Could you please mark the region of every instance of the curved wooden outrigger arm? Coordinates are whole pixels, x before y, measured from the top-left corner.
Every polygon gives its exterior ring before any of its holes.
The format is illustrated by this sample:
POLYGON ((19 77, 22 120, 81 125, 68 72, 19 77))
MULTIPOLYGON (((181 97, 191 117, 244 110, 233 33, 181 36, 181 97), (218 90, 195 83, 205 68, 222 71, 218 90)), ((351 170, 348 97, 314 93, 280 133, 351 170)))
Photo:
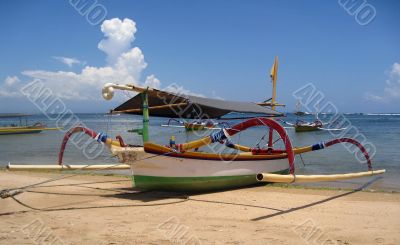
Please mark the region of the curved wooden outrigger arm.
MULTIPOLYGON (((337 139, 308 146, 297 148, 292 148, 291 142, 284 128, 278 123, 272 119, 260 117, 261 118, 253 118, 238 124, 230 128, 224 128, 206 137, 194 141, 181 144, 177 144, 175 148, 166 148, 167 151, 173 151, 177 153, 182 153, 210 144, 217 142, 221 143, 225 142, 226 146, 248 153, 251 152, 252 158, 256 159, 260 157, 255 155, 276 156, 288 159, 290 175, 280 175, 265 173, 261 173, 257 174, 257 180, 264 182, 279 182, 283 183, 302 182, 329 181, 370 176, 384 173, 386 170, 372 170, 372 166, 370 158, 367 151, 360 143, 353 139, 347 138, 337 139), (364 155, 367 161, 369 171, 365 172, 329 175, 295 175, 294 162, 294 155, 322 149, 338 143, 351 143, 358 147, 364 155), (273 148, 272 144, 268 143, 268 148, 264 149, 249 147, 231 143, 229 137, 234 135, 239 132, 254 126, 266 126, 270 128, 269 142, 272 142, 272 130, 276 130, 285 145, 285 149, 278 150, 273 148)), ((129 151, 137 150, 136 155, 144 153, 143 148, 139 149, 125 145, 121 137, 117 137, 117 140, 113 140, 106 135, 101 133, 97 133, 89 129, 82 127, 76 127, 68 132, 65 136, 59 154, 59 163, 58 168, 64 168, 62 161, 64 150, 69 138, 75 133, 83 132, 100 142, 104 143, 110 147, 112 151, 116 149, 122 154, 130 148, 129 151)), ((152 90, 152 88, 143 88, 132 85, 121 85, 108 83, 103 87, 102 94, 105 99, 110 100, 114 95, 114 89, 133 91, 143 94, 143 139, 145 147, 149 144, 147 131, 148 123, 149 109, 147 101, 147 92, 152 90)), ((125 169, 129 167, 128 165, 120 166, 125 169)), ((21 168, 30 168, 27 164, 21 168)), ((20 167, 8 165, 9 168, 20 167)), ((71 166, 71 168, 78 168, 81 166, 71 166)), ((81 169, 90 169, 88 166, 81 169)))
POLYGON ((194 141, 176 145, 178 151, 183 152, 216 142, 221 142, 225 140, 229 142, 228 137, 237 133, 250 127, 263 125, 268 127, 273 130, 276 130, 282 139, 285 145, 286 150, 274 150, 268 145, 268 149, 251 148, 237 144, 229 143, 225 144, 229 147, 246 152, 252 152, 253 155, 263 155, 285 153, 289 163, 290 174, 286 175, 263 173, 257 174, 257 180, 263 182, 278 182, 282 183, 305 182, 333 181, 377 175, 385 173, 385 170, 372 170, 372 163, 369 154, 363 145, 354 139, 348 138, 342 138, 336 139, 326 142, 322 142, 309 146, 298 148, 292 148, 291 142, 284 129, 280 124, 273 120, 268 118, 254 118, 238 124, 230 128, 223 129, 208 136, 194 141), (367 172, 350 173, 327 175, 295 175, 294 168, 294 155, 322 149, 341 143, 349 143, 355 145, 363 154, 366 160, 368 168, 367 172))

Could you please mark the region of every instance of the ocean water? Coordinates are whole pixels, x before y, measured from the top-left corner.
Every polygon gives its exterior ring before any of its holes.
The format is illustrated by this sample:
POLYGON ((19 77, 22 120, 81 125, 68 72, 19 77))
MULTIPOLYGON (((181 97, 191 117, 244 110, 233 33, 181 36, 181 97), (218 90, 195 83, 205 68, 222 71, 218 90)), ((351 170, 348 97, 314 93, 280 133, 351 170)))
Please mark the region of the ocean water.
MULTIPOLYGON (((333 182, 302 184, 323 187, 356 188, 370 182, 367 188, 379 190, 400 191, 400 114, 350 114, 342 116, 347 120, 347 129, 351 126, 353 130, 335 131, 319 131, 300 133, 295 133, 293 129, 288 126, 287 131, 294 146, 303 146, 329 140, 338 136, 345 137, 365 136, 365 141, 374 146, 376 150, 372 160, 374 169, 386 169, 386 173, 381 177, 375 177, 333 182)), ((126 131, 130 129, 141 127, 141 117, 132 115, 78 114, 65 116, 53 115, 49 118, 43 115, 33 115, 28 118, 28 123, 42 122, 51 127, 64 127, 64 130, 56 131, 46 131, 39 134, 0 135, 0 166, 6 166, 9 162, 17 164, 56 164, 61 143, 66 130, 71 128, 73 124, 79 123, 98 132, 103 132, 112 137, 120 134, 126 143, 133 144, 142 144, 141 136, 126 131)), ((302 154, 302 159, 296 156, 296 173, 309 174, 325 174, 355 172, 368 170, 366 164, 357 162, 354 154, 350 152, 342 145, 336 145, 323 150, 302 154)), ((88 164, 117 163, 116 159, 112 157, 107 149, 101 145, 94 142, 87 137, 80 137, 73 141, 78 144, 68 143, 64 156, 64 164, 88 164)), ((150 139, 156 143, 168 144, 171 135, 176 136, 176 142, 179 143, 195 139, 210 134, 212 130, 197 132, 187 132, 182 128, 170 128, 160 126, 167 123, 168 119, 151 117, 150 122, 150 139)), ((254 127, 231 138, 234 142, 254 147, 259 142, 261 147, 266 144, 265 139, 260 141, 267 132, 266 127, 254 127)), ((12 123, 19 123, 19 119, 1 119, 0 125, 8 125, 12 123)), ((200 150, 211 151, 230 152, 219 147, 211 149, 205 146, 200 150)), ((291 122, 296 121, 296 116, 289 114, 283 120, 291 122)), ((228 125, 234 125, 242 120, 235 120, 223 119, 228 125)), ((329 121, 332 115, 319 115, 323 121, 329 121)), ((313 120, 313 116, 304 116, 303 120, 313 120)), ((334 127, 341 127, 344 125, 334 125, 334 127)), ((282 144, 278 141, 277 146, 282 144)), ((228 115, 235 117, 239 115, 228 115)))

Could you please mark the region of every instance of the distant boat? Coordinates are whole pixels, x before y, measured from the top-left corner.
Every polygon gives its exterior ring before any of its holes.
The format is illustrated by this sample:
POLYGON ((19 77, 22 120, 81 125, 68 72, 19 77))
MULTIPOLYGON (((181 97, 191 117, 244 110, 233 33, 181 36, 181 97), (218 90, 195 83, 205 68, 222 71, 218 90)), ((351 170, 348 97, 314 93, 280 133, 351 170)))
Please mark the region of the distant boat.
POLYGON ((11 118, 17 118, 19 119, 19 123, 18 125, 13 123, 5 126, 1 126, 0 129, 0 135, 21 134, 28 134, 39 133, 45 130, 57 130, 61 128, 47 128, 46 125, 42 124, 43 123, 38 122, 32 125, 28 125, 28 122, 27 117, 30 115, 24 114, 0 114, 0 119, 11 118), (24 118, 25 123, 24 126, 22 122, 24 118))
POLYGON ((186 131, 190 131, 201 130, 214 128, 217 124, 214 123, 210 121, 203 122, 201 121, 196 121, 192 122, 186 122, 185 121, 184 126, 186 130, 186 131))
POLYGON ((318 118, 313 122, 306 122, 299 120, 294 124, 295 131, 298 132, 302 132, 315 131, 323 128, 323 123, 318 118))
POLYGON ((332 130, 330 129, 324 129, 324 123, 317 118, 316 119, 314 122, 307 122, 299 119, 294 123, 287 122, 281 119, 279 120, 286 124, 290 126, 295 129, 295 132, 305 132, 321 130, 321 129, 326 130, 332 130))
POLYGON ((309 114, 311 113, 300 111, 296 111, 295 110, 294 115, 299 116, 311 115, 309 114))
POLYGON ((222 129, 220 128, 216 128, 217 125, 221 123, 214 122, 210 120, 206 121, 199 120, 195 120, 190 122, 178 120, 171 118, 169 120, 167 124, 163 124, 160 126, 165 127, 172 127, 185 128, 186 131, 197 131, 201 130, 218 129, 222 129), (174 125, 170 123, 172 122, 177 122, 178 124, 179 125, 174 125))
POLYGON ((301 105, 300 101, 297 101, 296 106, 296 112, 295 110, 294 115, 299 116, 311 115, 309 114, 311 113, 301 111, 300 109, 301 105))
POLYGON ((296 133, 303 132, 307 132, 320 130, 329 131, 338 131, 348 129, 346 128, 340 128, 324 127, 329 124, 332 126, 333 123, 325 123, 319 119, 318 114, 320 113, 316 112, 318 113, 315 113, 315 120, 311 122, 308 122, 297 118, 296 122, 294 123, 287 122, 281 119, 278 120, 280 121, 287 125, 292 126, 289 128, 294 128, 296 133))
MULTIPOLYGON (((302 120, 298 119, 297 120, 295 124, 293 125, 295 129, 295 132, 302 132, 315 131, 319 130, 323 128, 324 124, 319 118, 318 115, 319 111, 318 110, 315 114, 315 120, 312 122, 306 122, 302 120)), ((299 100, 296 105, 296 110, 295 115, 301 116, 305 115, 309 115, 311 113, 305 112, 301 112, 300 110, 301 104, 299 100)))

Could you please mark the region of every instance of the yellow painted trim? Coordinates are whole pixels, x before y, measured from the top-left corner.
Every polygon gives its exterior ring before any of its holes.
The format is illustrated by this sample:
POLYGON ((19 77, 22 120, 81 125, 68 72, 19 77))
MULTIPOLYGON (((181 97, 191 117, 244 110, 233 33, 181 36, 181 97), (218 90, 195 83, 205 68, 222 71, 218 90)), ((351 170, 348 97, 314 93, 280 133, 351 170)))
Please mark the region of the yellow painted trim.
MULTIPOLYGON (((251 158, 251 160, 273 159, 277 159, 286 158, 288 154, 284 153, 267 154, 253 155, 250 151, 242 152, 235 154, 218 154, 206 152, 201 152, 187 151, 179 154, 183 157, 198 158, 218 158, 225 159, 232 158, 240 160, 245 159, 251 158)), ((171 152, 171 149, 165 146, 160 145, 150 142, 144 143, 144 149, 150 151, 155 151, 160 152, 160 154, 171 152)), ((304 147, 298 148, 293 148, 294 154, 299 154, 307 152, 312 151, 312 146, 308 146, 304 147)), ((240 146, 246 150, 250 148, 244 146, 240 146)))
POLYGON ((55 130, 59 130, 62 128, 38 128, 20 127, 2 127, 4 128, 0 128, 0 133, 5 133, 3 132, 10 133, 24 132, 31 131, 44 131, 55 130))
MULTIPOLYGON (((273 154, 269 155, 254 155, 250 152, 243 152, 236 154, 218 154, 206 152, 201 152, 187 151, 182 153, 178 153, 179 155, 180 156, 190 158, 203 158, 207 159, 208 158, 213 159, 218 158, 222 160, 224 159, 247 160, 247 159, 252 160, 276 159, 278 159, 286 158, 286 153, 273 154)), ((144 147, 145 151, 149 151, 151 152, 153 151, 160 152, 160 154, 171 152, 170 148, 149 142, 144 144, 144 147)))
POLYGON ((111 145, 121 147, 120 143, 119 142, 119 141, 112 140, 111 138, 107 138, 106 142, 104 142, 108 145, 111 145))

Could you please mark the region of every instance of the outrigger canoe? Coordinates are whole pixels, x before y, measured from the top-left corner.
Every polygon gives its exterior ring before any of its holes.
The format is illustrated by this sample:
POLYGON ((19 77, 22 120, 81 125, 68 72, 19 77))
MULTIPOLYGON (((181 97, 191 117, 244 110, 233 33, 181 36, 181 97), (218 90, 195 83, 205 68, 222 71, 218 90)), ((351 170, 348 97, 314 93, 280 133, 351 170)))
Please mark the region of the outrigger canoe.
POLYGON ((41 123, 36 123, 32 125, 28 125, 27 118, 30 115, 22 114, 2 114, 1 113, 0 118, 19 118, 19 126, 18 126, 14 124, 7 126, 0 127, 0 135, 22 134, 32 134, 39 133, 45 130, 57 130, 61 128, 49 128, 45 125, 41 123), (22 118, 25 118, 25 125, 22 125, 22 118))
POLYGON ((219 123, 214 123, 216 122, 205 120, 207 121, 193 121, 189 122, 185 121, 177 120, 174 118, 170 118, 167 124, 163 124, 160 126, 164 127, 181 128, 185 128, 186 131, 195 131, 219 129, 221 128, 216 128, 217 125, 219 125, 219 123), (177 125, 175 124, 171 124, 171 122, 179 123, 177 125))
MULTIPOLYGON (((124 90, 137 92, 139 94, 112 110, 117 113, 143 114, 143 127, 141 131, 143 142, 142 146, 129 145, 118 135, 115 140, 103 133, 98 133, 90 129, 78 126, 67 132, 62 142, 57 165, 50 167, 44 165, 44 169, 79 169, 83 170, 124 168, 131 170, 133 187, 148 190, 190 191, 210 191, 247 186, 263 182, 281 182, 285 183, 319 181, 329 181, 370 176, 384 173, 386 170, 374 170, 368 152, 359 142, 350 138, 339 138, 302 147, 293 147, 291 142, 284 128, 271 117, 284 115, 274 110, 276 103, 274 94, 271 103, 271 109, 252 103, 225 101, 172 93, 151 88, 143 88, 133 85, 121 85, 109 83, 103 87, 102 95, 107 100, 112 99, 115 90, 124 90), (253 113, 264 116, 249 118, 231 127, 214 131, 208 136, 189 142, 178 143, 171 141, 166 146, 149 141, 149 114, 161 117, 179 117, 185 119, 219 118, 230 112, 253 113), (364 155, 368 170, 364 172, 329 175, 296 175, 295 170, 295 155, 324 149, 336 144, 345 144, 355 145, 364 155), (63 160, 63 155, 70 137, 77 133, 84 133, 95 140, 108 146, 113 156, 117 156, 121 164, 101 166, 91 165, 64 165, 63 160), (230 138, 236 134, 253 127, 265 127, 269 135, 268 142, 265 146, 251 147, 233 143, 230 138), (232 153, 207 152, 198 150, 205 147, 213 149, 220 144, 227 148, 232 149, 232 153), (283 142, 284 148, 277 148, 274 143, 274 130, 283 142)), ((37 169, 41 167, 36 165, 10 165, 9 169, 37 169)))
POLYGON ((12 127, 0 127, 0 135, 19 134, 27 134, 38 133, 42 132, 45 128, 46 127, 33 125, 33 126, 12 127))
POLYGON ((185 122, 184 125, 186 131, 195 131, 207 129, 211 129, 215 127, 215 124, 211 122, 212 123, 204 122, 185 122))
POLYGON ((323 128, 323 124, 320 120, 316 120, 316 121, 310 123, 308 122, 297 121, 294 125, 295 131, 298 132, 304 132, 315 131, 319 130, 323 128))
MULTIPOLYGON (((293 147, 285 129, 273 119, 264 117, 251 118, 229 128, 224 128, 214 132, 207 136, 191 142, 168 145, 160 145, 149 141, 148 134, 148 113, 153 109, 148 103, 149 99, 167 92, 149 88, 142 88, 131 85, 106 84, 102 95, 107 99, 111 99, 114 89, 120 89, 140 92, 139 96, 143 98, 143 141, 143 146, 133 146, 125 144, 121 136, 114 140, 102 133, 98 133, 88 128, 78 127, 71 129, 64 137, 59 155, 59 165, 53 169, 94 169, 95 167, 78 166, 70 167, 62 162, 64 150, 70 137, 76 133, 84 133, 96 140, 109 146, 111 153, 119 158, 120 162, 124 164, 125 168, 130 168, 132 172, 132 183, 135 188, 151 190, 192 191, 208 191, 252 185, 262 182, 296 182, 304 180, 304 176, 295 175, 295 167, 294 163, 295 155, 323 149, 339 143, 355 144, 365 156, 368 168, 367 172, 354 173, 332 176, 306 176, 307 181, 318 181, 325 178, 330 181, 345 178, 365 177, 383 173, 385 170, 373 170, 370 158, 365 148, 354 139, 342 138, 303 147, 293 147), (264 126, 268 130, 276 131, 286 147, 278 150, 269 144, 260 148, 253 148, 232 143, 229 138, 237 133, 249 128, 264 126), (200 148, 214 145, 217 144, 224 144, 224 146, 235 150, 235 152, 223 154, 195 151, 200 148)), ((236 111, 249 113, 253 112, 262 113, 272 116, 278 116, 282 113, 250 103, 238 102, 236 111)), ((201 108, 210 104, 190 104, 196 99, 175 95, 170 93, 170 97, 177 96, 187 100, 188 106, 201 108)), ((37 166, 22 166, 9 165, 10 169, 21 169, 37 168, 37 166)), ((221 100, 219 106, 214 108, 215 113, 227 109, 221 100)), ((112 164, 106 168, 112 168, 112 164)), ((136 101, 135 97, 130 100, 136 101)), ((232 102, 225 102, 229 105, 232 102)))

